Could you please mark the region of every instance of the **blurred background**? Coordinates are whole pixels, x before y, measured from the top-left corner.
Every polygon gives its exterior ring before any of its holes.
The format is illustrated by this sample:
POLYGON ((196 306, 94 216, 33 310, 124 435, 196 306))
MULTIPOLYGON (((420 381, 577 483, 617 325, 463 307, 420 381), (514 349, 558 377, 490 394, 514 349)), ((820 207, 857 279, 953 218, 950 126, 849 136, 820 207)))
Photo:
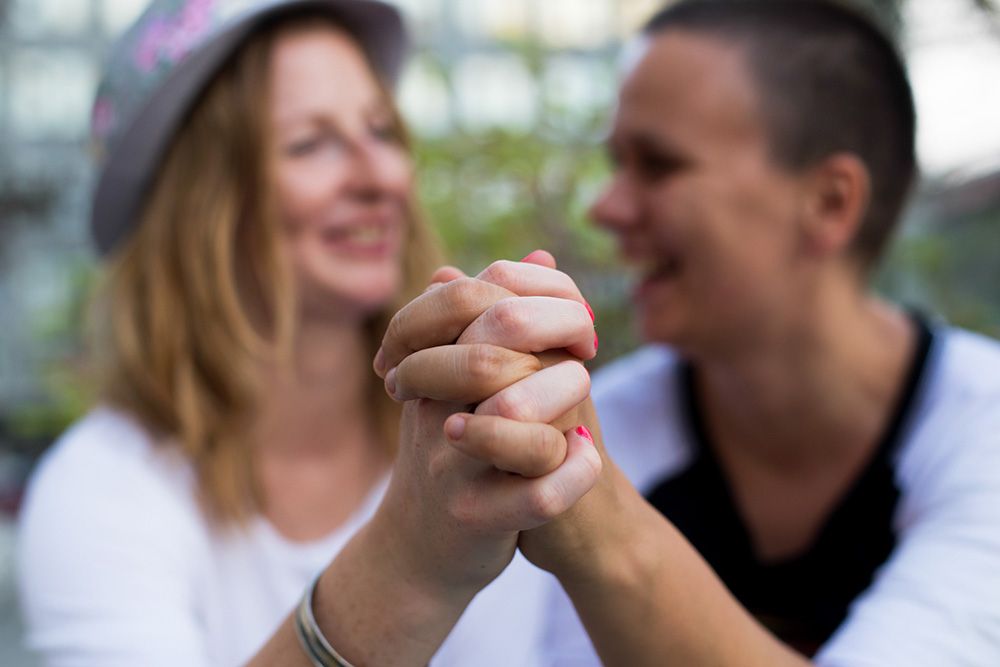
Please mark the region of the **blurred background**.
MULTIPOLYGON (((598 315, 602 345, 597 365, 636 345, 627 317, 626 282, 614 265, 614 249, 607 238, 588 224, 586 210, 609 173, 601 148, 608 112, 616 91, 617 54, 624 41, 662 4, 661 0, 399 0, 418 39, 418 50, 401 84, 401 104, 417 138, 420 188, 425 206, 438 227, 454 263, 473 273, 495 258, 519 259, 536 247, 548 248, 577 280, 598 315)), ((13 580, 14 525, 26 477, 40 454, 90 400, 80 329, 96 264, 87 229, 90 191, 95 179, 88 153, 90 107, 108 45, 145 7, 148 0, 0 0, 0 666, 29 667, 35 664, 21 647, 13 580)), ((899 301, 989 335, 1000 336, 1000 5, 997 0, 854 0, 873 12, 898 39, 911 71, 919 113, 918 146, 923 178, 887 264, 877 278, 878 289, 899 301)))

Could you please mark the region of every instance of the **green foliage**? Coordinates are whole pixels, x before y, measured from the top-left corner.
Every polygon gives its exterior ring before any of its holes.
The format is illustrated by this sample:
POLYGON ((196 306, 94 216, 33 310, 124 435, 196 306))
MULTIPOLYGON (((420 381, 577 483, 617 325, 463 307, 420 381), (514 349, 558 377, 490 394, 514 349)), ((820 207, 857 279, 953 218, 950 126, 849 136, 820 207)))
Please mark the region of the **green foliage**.
POLYGON ((952 324, 1000 338, 1000 264, 996 261, 1000 254, 1000 207, 994 206, 960 218, 938 221, 928 230, 900 239, 892 249, 885 266, 876 280, 876 288, 888 297, 944 319, 952 324))
POLYGON ((41 395, 19 406, 7 421, 6 430, 9 438, 33 446, 44 446, 89 408, 95 399, 87 368, 84 339, 84 332, 90 295, 97 272, 95 264, 91 261, 80 259, 67 269, 68 292, 65 299, 55 306, 39 313, 36 320, 31 323, 32 334, 38 346, 46 351, 45 360, 39 370, 41 395))
MULTIPOLYGON (((563 106, 543 94, 534 125, 524 130, 499 127, 480 129, 456 129, 444 136, 420 138, 417 145, 417 173, 421 199, 446 246, 450 261, 472 275, 496 259, 519 259, 541 247, 553 253, 561 269, 572 275, 595 311, 602 339, 601 354, 592 367, 634 347, 636 341, 630 327, 624 279, 616 267, 614 244, 610 236, 593 225, 586 212, 611 174, 603 149, 607 109, 586 110, 563 106)), ((547 53, 531 41, 507 45, 521 58, 541 89, 547 53)), ((610 59, 603 66, 609 88, 614 86, 610 59)), ((601 75, 601 64, 595 65, 595 76, 601 75)), ((441 67, 441 74, 447 84, 447 70, 441 67)))

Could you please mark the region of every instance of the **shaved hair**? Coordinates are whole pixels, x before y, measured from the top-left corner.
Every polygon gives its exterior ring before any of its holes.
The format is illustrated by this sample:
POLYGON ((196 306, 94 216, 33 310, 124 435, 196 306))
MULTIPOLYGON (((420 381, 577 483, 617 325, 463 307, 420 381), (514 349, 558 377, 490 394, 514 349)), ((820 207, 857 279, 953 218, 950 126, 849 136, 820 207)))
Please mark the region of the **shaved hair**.
POLYGON ((775 163, 790 170, 805 170, 840 152, 858 157, 866 166, 872 186, 868 209, 852 244, 852 252, 867 270, 877 263, 895 227, 916 176, 915 137, 916 118, 912 92, 903 62, 891 40, 859 11, 828 0, 685 0, 659 11, 646 25, 642 34, 647 40, 672 30, 715 38, 742 51, 757 91, 762 118, 775 163))

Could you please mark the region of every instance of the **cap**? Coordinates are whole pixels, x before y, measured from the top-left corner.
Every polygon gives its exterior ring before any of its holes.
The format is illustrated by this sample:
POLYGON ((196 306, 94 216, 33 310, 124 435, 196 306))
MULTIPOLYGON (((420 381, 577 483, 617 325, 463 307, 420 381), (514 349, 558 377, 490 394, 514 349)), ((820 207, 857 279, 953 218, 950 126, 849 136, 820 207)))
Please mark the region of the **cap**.
POLYGON ((91 223, 92 235, 101 254, 107 254, 132 231, 147 195, 147 191, 171 141, 187 113, 219 69, 257 27, 271 18, 297 11, 313 11, 331 16, 351 33, 367 53, 379 75, 393 85, 397 82, 410 45, 400 12, 391 5, 374 0, 155 0, 116 44, 94 102, 91 131, 95 155, 101 170, 93 201, 91 223))

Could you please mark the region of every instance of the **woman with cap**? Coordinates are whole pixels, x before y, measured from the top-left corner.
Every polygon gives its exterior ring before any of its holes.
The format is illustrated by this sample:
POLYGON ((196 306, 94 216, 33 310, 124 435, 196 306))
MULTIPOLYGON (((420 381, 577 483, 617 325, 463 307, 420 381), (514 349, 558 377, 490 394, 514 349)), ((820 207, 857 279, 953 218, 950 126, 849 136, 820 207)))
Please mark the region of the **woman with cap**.
MULTIPOLYGON (((431 235, 415 211, 407 141, 386 84, 398 78, 407 39, 395 8, 366 0, 270 1, 155 0, 118 44, 95 104, 93 128, 101 170, 93 206, 93 234, 108 266, 100 305, 103 323, 103 402, 69 430, 44 458, 31 484, 22 518, 20 566, 29 640, 49 665, 151 666, 384 664, 390 660, 443 665, 540 665, 546 577, 514 554, 518 529, 536 525, 567 507, 593 484, 599 463, 573 438, 569 457, 560 433, 551 457, 533 467, 534 477, 510 481, 491 467, 436 465, 429 455, 442 438, 440 426, 408 422, 399 464, 389 482, 401 417, 370 367, 394 305, 424 286, 437 257, 431 235), (462 480, 477 473, 497 494, 471 494, 462 480)), ((571 280, 539 266, 532 279, 510 288, 521 294, 554 294, 580 324, 566 340, 549 337, 537 349, 569 347, 580 358, 593 355, 592 323, 571 280)), ((567 395, 560 413, 587 394, 590 378, 572 361, 524 381, 557 383, 567 395)), ((532 355, 510 353, 498 360, 536 370, 532 355)), ((446 289, 498 289, 470 279, 446 289)))

